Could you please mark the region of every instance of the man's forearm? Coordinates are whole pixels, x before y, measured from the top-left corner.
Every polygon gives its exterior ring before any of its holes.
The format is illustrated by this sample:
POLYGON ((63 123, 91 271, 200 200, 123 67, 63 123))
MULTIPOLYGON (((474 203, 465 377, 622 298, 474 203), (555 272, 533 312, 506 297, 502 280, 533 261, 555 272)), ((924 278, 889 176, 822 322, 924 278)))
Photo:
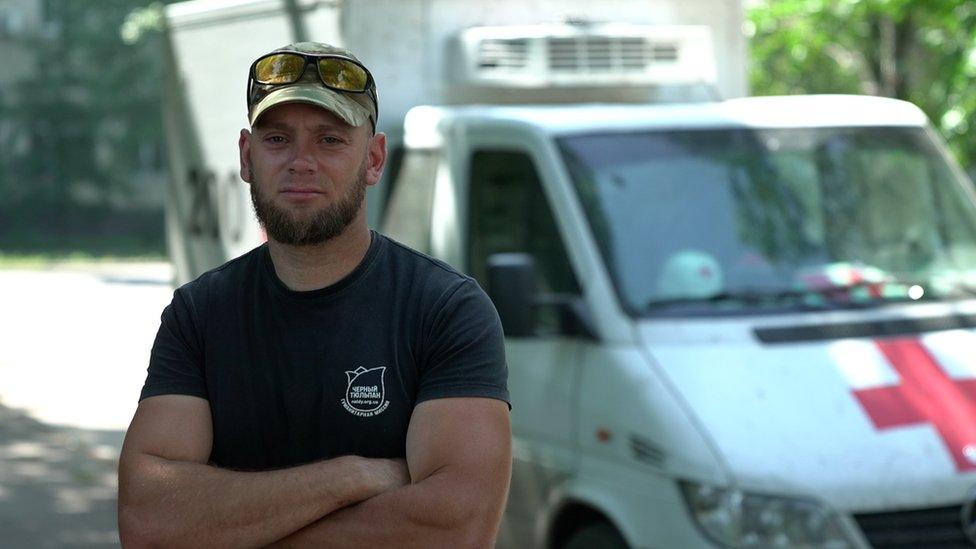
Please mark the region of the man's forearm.
POLYGON ((492 547, 496 535, 508 486, 472 486, 467 479, 454 478, 452 472, 446 471, 431 476, 421 482, 386 492, 331 514, 279 541, 274 547, 303 547, 326 546, 331 548, 393 546, 400 548, 415 547, 492 547))
POLYGON ((144 454, 129 458, 137 462, 124 464, 120 469, 119 528, 125 545, 208 546, 226 546, 241 547, 265 545, 304 527, 336 510, 402 484, 405 471, 402 464, 391 460, 370 460, 351 456, 275 471, 239 472, 191 462, 169 460, 144 454))

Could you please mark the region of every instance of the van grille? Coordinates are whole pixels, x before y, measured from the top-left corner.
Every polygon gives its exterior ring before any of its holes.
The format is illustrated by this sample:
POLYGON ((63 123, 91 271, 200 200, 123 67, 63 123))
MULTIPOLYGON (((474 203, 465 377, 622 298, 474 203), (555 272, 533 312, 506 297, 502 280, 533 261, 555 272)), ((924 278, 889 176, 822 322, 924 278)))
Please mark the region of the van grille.
POLYGON ((919 547, 946 549, 953 548, 969 548, 973 546, 963 533, 961 519, 961 506, 946 507, 882 513, 859 514, 854 517, 872 547, 877 549, 919 547))
POLYGON ((478 54, 478 66, 483 69, 521 69, 527 66, 528 61, 529 41, 525 39, 487 39, 480 42, 478 54))
POLYGON ((618 37, 586 35, 575 37, 557 37, 548 39, 548 60, 550 69, 556 72, 641 72, 656 63, 674 63, 678 61, 678 45, 674 43, 653 43, 642 37, 618 37))

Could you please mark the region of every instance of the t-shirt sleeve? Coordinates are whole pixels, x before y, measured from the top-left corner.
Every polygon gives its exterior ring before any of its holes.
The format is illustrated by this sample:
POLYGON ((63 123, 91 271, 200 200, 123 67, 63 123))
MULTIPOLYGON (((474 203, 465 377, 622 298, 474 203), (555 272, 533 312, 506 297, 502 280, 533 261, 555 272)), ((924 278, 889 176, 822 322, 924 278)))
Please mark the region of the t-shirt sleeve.
POLYGON ((487 397, 504 401, 510 405, 507 383, 508 372, 504 352, 504 339, 500 320, 492 302, 473 279, 464 279, 461 283, 450 291, 434 316, 426 340, 424 362, 422 366, 417 402, 438 398, 455 397, 487 397))
POLYGON ((161 317, 161 323, 151 351, 147 378, 141 393, 140 400, 153 396, 172 394, 181 394, 207 398, 202 345, 201 327, 191 292, 184 287, 176 290, 172 301, 164 310, 161 317))

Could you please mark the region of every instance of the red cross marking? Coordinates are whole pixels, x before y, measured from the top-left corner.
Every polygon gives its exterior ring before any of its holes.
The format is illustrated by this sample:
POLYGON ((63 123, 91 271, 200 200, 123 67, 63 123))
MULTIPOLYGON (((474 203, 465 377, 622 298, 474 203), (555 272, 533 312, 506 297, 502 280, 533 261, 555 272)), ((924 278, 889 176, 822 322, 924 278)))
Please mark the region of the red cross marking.
POLYGON ((976 470, 976 379, 954 380, 948 376, 917 338, 896 338, 876 341, 876 345, 900 376, 902 382, 898 385, 852 391, 878 430, 923 423, 929 423, 934 426, 953 459, 958 471, 976 470))

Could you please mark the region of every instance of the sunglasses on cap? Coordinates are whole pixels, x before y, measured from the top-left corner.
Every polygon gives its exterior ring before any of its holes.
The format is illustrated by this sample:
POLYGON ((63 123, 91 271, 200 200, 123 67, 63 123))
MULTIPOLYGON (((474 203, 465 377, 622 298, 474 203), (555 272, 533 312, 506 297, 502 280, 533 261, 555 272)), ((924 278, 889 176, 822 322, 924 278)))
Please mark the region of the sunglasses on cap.
POLYGON ((278 51, 261 57, 254 61, 250 67, 247 94, 247 104, 251 105, 253 84, 276 86, 293 84, 301 80, 309 64, 314 64, 320 81, 326 88, 347 93, 368 93, 378 113, 378 104, 372 75, 362 64, 352 59, 337 54, 319 54, 291 51, 278 51))

